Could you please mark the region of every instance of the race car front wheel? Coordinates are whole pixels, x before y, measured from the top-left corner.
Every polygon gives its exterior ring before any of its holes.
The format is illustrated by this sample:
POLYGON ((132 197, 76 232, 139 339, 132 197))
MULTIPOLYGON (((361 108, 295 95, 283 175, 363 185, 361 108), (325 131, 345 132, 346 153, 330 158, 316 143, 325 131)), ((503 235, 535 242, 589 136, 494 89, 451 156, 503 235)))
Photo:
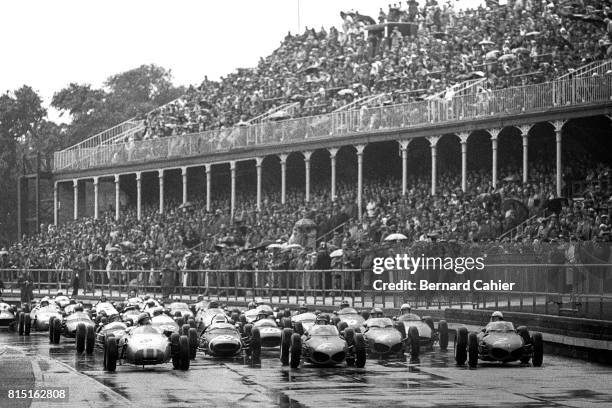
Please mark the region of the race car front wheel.
POLYGON ((178 354, 179 360, 179 370, 188 370, 190 365, 190 353, 189 340, 187 336, 183 335, 179 339, 179 350, 178 354))
POLYGON ((54 335, 53 333, 55 316, 51 316, 49 320, 49 341, 51 344, 53 343, 54 335))
POLYGON ((301 336, 295 332, 291 337, 290 356, 290 367, 294 369, 299 367, 302 351, 301 336))
POLYGON ((478 361, 478 340, 476 332, 471 332, 468 337, 468 363, 470 368, 476 368, 478 361))
POLYGON ((457 330, 454 342, 455 358, 457 365, 464 365, 467 359, 467 351, 468 335, 468 331, 466 327, 461 327, 457 329, 457 330))
POLYGON ((117 361, 118 355, 118 351, 117 340, 113 335, 107 338, 104 350, 104 355, 105 367, 106 371, 113 372, 116 370, 117 361))
POLYGON ((83 352, 85 348, 85 344, 86 330, 85 324, 81 323, 80 322, 77 326, 76 333, 76 350, 79 354, 83 352))
POLYGON ((56 318, 53 323, 53 343, 55 344, 59 344, 60 340, 61 331, 62 327, 62 323, 60 319, 56 318))
POLYGON ((363 368, 366 363, 366 343, 363 334, 357 333, 354 338, 355 348, 355 366, 358 368, 363 368))
POLYGON ((291 344, 291 337, 293 333, 292 329, 285 328, 282 332, 281 337, 281 347, 280 358, 282 365, 289 365, 289 355, 291 344))
POLYGON ((448 326, 447 322, 444 320, 440 320, 438 324, 439 342, 440 347, 441 351, 447 351, 449 339, 448 326))
POLYGON ((93 326, 89 324, 86 328, 85 345, 85 350, 87 354, 92 354, 94 350, 95 344, 95 330, 93 326))
POLYGON ((25 313, 21 313, 19 316, 18 325, 18 333, 20 336, 24 335, 25 321, 25 313))
POLYGON ((31 318, 30 314, 25 314, 24 321, 24 334, 25 336, 29 336, 30 335, 31 327, 31 318))
POLYGON ((533 366, 538 367, 542 366, 543 360, 543 343, 542 334, 538 332, 534 332, 532 337, 533 351, 533 355, 532 360, 533 366))
POLYGON ((259 359, 261 354, 261 336, 259 327, 255 327, 252 329, 251 336, 251 348, 252 358, 255 359, 259 359))
POLYGON ((411 361, 415 362, 419 360, 420 347, 418 327, 414 326, 410 326, 408 332, 408 337, 410 345, 410 349, 411 361))
POLYGON ((198 339, 197 332, 195 328, 189 328, 188 332, 188 336, 190 348, 190 357, 192 360, 196 358, 198 343, 198 339))

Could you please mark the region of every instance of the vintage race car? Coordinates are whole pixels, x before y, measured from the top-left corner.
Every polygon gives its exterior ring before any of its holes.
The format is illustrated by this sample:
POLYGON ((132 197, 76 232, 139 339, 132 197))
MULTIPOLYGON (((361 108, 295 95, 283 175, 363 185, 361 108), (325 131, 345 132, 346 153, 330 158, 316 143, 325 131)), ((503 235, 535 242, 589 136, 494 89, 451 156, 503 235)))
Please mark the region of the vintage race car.
POLYGON ((123 309, 123 313, 121 315, 123 321, 127 322, 131 322, 131 324, 135 324, 136 321, 141 312, 139 308, 138 307, 134 305, 129 305, 131 306, 128 306, 123 309))
POLYGON ((199 347, 204 353, 215 357, 232 357, 241 354, 243 347, 243 343, 242 336, 238 329, 232 324, 224 320, 221 316, 216 320, 210 323, 200 336, 199 347))
POLYGON ((64 308, 70 304, 70 298, 64 295, 57 295, 53 300, 59 307, 63 309, 64 308))
POLYGON ((334 313, 334 317, 332 319, 332 323, 338 327, 339 331, 343 331, 347 327, 352 329, 357 332, 362 331, 365 321, 364 317, 355 310, 356 309, 346 307, 334 313))
POLYGON ((54 303, 50 303, 45 306, 37 305, 33 308, 29 315, 31 323, 28 326, 27 314, 22 313, 20 316, 20 320, 22 315, 25 319, 24 334, 28 335, 31 327, 32 330, 43 331, 61 329, 63 319, 63 315, 58 306, 54 303))
MULTIPOLYGON (((282 329, 277 324, 272 315, 270 318, 266 318, 254 321, 253 323, 247 323, 243 329, 243 335, 247 342, 258 350, 262 347, 271 348, 280 346, 281 342, 282 329)), ((258 358, 258 354, 254 356, 258 358)))
POLYGON ((307 331, 315 324, 317 315, 310 312, 296 314, 291 317, 291 322, 292 328, 297 334, 303 335, 307 331))
MULTIPOLYGON (((441 350, 444 351, 448 348, 448 325, 446 321, 442 320, 439 321, 437 331, 434 327, 434 323, 432 317, 421 317, 413 313, 406 313, 396 318, 398 328, 402 334, 403 338, 413 339, 418 337, 418 344, 432 349, 436 341, 439 345, 441 350)), ((411 355, 413 351, 419 353, 411 347, 411 355)))
POLYGON ((512 323, 507 321, 497 321, 488 323, 482 331, 469 333, 465 327, 458 328, 455 344, 455 357, 457 364, 462 365, 468 360, 468 365, 472 368, 476 368, 479 359, 485 361, 496 361, 504 363, 515 361, 527 364, 531 358, 533 366, 540 367, 543 361, 543 342, 541 333, 537 332, 530 334, 526 326, 521 326, 515 329, 512 323))
POLYGON ((99 302, 94 306, 93 310, 93 314, 96 323, 102 322, 106 323, 104 319, 112 316, 120 314, 115 307, 111 302, 99 302))
POLYGON ((341 335, 336 325, 318 325, 314 324, 303 336, 289 328, 283 329, 280 358, 283 365, 289 364, 291 368, 298 368, 302 359, 312 364, 322 366, 331 366, 340 364, 346 361, 348 366, 364 367, 366 360, 366 345, 363 334, 354 332, 353 328, 346 328, 341 335))
POLYGON ((107 338, 113 336, 119 340, 123 336, 130 325, 128 323, 120 321, 113 321, 105 325, 99 324, 96 333, 96 346, 103 348, 107 338))
POLYGON ((9 304, 0 301, 0 327, 5 327, 14 328, 17 322, 17 314, 14 308, 9 304))
POLYGON ((257 308, 247 310, 239 315, 239 321, 244 325, 248 323, 252 323, 257 320, 258 316, 261 312, 265 312, 268 316, 272 316, 275 314, 273 308, 269 305, 264 304, 256 307, 257 308))
POLYGON ((213 320, 219 316, 224 316, 226 322, 230 323, 230 319, 227 316, 224 310, 219 308, 213 308, 209 309, 204 309, 199 311, 196 315, 195 321, 197 330, 200 335, 206 328, 212 324, 213 320))
POLYGON ((186 320, 190 318, 194 318, 194 315, 188 304, 183 302, 173 302, 168 306, 168 310, 171 315, 177 317, 182 317, 186 320))
POLYGON ((177 333, 161 332, 150 324, 127 329, 122 337, 118 338, 112 335, 106 336, 104 347, 104 369, 111 372, 116 370, 117 361, 137 365, 154 365, 166 363, 171 360, 175 369, 188 370, 190 363, 189 341, 187 336, 182 336, 177 333))
POLYGON ((60 333, 66 337, 76 339, 76 350, 79 354, 85 351, 89 354, 93 352, 95 341, 95 324, 87 313, 78 311, 66 316, 62 323, 60 330, 55 330, 57 329, 50 325, 50 338, 53 343, 58 344, 59 342, 59 335, 60 333))
POLYGON ((363 333, 367 346, 368 354, 381 357, 385 356, 396 355, 403 358, 406 339, 402 332, 399 330, 390 318, 380 317, 366 319, 365 325, 365 329, 363 333))

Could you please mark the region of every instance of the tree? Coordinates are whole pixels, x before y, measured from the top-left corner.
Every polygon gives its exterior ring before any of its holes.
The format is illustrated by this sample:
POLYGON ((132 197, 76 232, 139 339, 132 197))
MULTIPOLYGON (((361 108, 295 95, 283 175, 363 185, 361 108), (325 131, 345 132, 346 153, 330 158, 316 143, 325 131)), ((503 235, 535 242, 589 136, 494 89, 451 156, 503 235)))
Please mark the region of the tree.
POLYGON ((64 113, 70 113, 72 121, 68 127, 63 147, 67 147, 131 118, 144 116, 148 112, 178 97, 184 93, 184 87, 175 87, 172 83, 171 71, 152 64, 142 66, 110 77, 105 81, 103 89, 95 89, 87 84, 72 84, 53 95, 52 106, 64 113))

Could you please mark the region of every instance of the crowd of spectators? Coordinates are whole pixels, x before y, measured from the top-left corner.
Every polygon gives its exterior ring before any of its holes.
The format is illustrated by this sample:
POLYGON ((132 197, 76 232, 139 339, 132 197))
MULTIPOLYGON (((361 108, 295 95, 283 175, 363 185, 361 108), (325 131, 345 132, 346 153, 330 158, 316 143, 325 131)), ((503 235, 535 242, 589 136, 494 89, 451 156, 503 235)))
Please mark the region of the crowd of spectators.
POLYGON ((462 10, 455 9, 452 3, 439 3, 435 0, 428 0, 420 6, 415 0, 390 6, 386 13, 381 9, 378 22, 414 25, 415 29, 409 30, 395 26, 384 39, 381 30, 364 31, 366 26, 374 21, 355 12, 341 13, 343 27, 317 30, 307 28, 303 34, 288 34, 272 54, 261 59, 257 67, 250 69, 240 69, 216 81, 205 79, 199 87, 191 87, 184 96, 148 114, 145 119, 146 129, 143 139, 192 133, 243 125, 274 107, 287 106, 286 110, 277 113, 274 118, 279 119, 328 113, 356 99, 374 95, 386 94, 373 102, 377 104, 399 103, 421 99, 440 92, 452 97, 451 86, 468 79, 479 78, 487 79, 477 88, 477 92, 517 85, 537 83, 554 79, 592 61, 612 57, 612 13, 609 2, 511 1, 505 6, 462 10))

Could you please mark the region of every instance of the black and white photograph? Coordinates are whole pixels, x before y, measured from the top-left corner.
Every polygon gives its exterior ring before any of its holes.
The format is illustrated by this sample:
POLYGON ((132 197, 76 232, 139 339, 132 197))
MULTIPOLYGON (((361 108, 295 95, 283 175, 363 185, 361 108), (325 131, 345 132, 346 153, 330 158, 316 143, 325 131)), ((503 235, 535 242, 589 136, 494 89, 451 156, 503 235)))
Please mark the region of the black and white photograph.
POLYGON ((612 0, 235 0, 230 2, 194 0, 26 0, 1 3, 0 124, 0 407, 291 408, 364 407, 485 408, 612 408, 612 0))

